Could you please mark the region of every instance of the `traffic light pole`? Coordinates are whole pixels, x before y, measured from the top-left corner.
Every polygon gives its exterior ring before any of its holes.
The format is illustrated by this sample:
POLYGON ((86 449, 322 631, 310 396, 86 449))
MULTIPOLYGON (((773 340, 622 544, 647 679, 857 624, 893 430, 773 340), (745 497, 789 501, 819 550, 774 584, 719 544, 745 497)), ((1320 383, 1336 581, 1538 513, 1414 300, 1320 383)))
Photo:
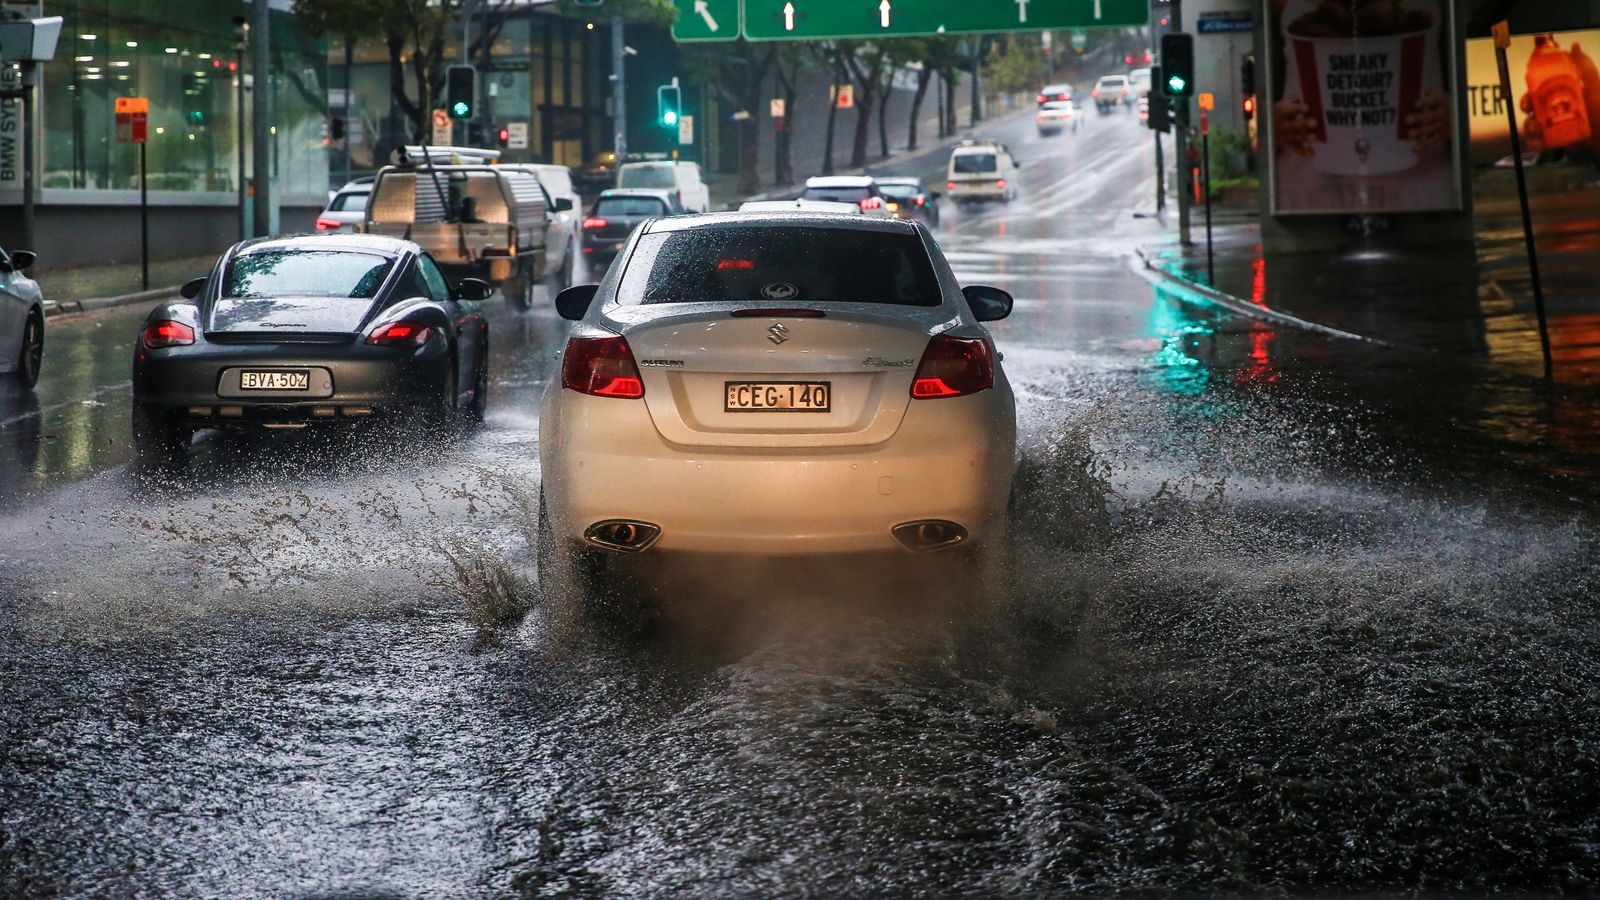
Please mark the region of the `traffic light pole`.
POLYGON ((613 147, 616 158, 613 167, 619 167, 624 163, 627 151, 626 126, 625 53, 623 22, 621 15, 612 15, 611 20, 613 110, 614 136, 613 147))
POLYGON ((270 4, 265 2, 254 3, 253 15, 254 21, 251 29, 252 47, 252 134, 254 204, 253 209, 253 235, 259 237, 272 234, 271 159, 271 107, 270 4))
MULTIPOLYGON (((1177 181, 1178 226, 1180 243, 1186 246, 1192 243, 1190 219, 1192 200, 1190 191, 1191 179, 1187 128, 1189 120, 1187 96, 1173 97, 1174 141, 1174 152, 1176 167, 1181 176, 1177 181)), ((1182 0, 1172 0, 1170 7, 1170 30, 1175 33, 1183 31, 1182 10, 1182 0)))

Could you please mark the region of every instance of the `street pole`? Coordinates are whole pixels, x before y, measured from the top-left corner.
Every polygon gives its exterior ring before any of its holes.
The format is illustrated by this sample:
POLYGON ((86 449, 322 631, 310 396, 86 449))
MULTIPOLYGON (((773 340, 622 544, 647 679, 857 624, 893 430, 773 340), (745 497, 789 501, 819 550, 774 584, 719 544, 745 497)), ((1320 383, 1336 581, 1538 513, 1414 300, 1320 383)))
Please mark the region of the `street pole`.
POLYGON ((1205 221, 1208 285, 1215 288, 1214 259, 1212 233, 1212 200, 1210 184, 1208 110, 1202 107, 1201 116, 1202 158, 1202 176, 1205 205, 1205 221))
MULTIPOLYGON (((1515 172, 1530 270, 1531 284, 1534 297, 1546 380, 1553 380, 1553 362, 1547 324, 1536 246, 1526 185, 1521 143, 1515 105, 1508 102, 1505 105, 1508 117, 1515 172)), ((1508 98, 1513 97, 1506 51, 1510 43, 1509 23, 1502 21, 1492 27, 1497 58, 1502 96, 1508 98)))
POLYGON ((344 52, 345 88, 343 110, 344 129, 343 152, 343 180, 346 184, 351 180, 352 162, 351 146, 352 126, 351 118, 352 104, 353 47, 355 38, 346 34, 344 52))
POLYGON ((982 41, 982 35, 974 35, 972 41, 971 123, 975 125, 982 119, 980 73, 982 41))
POLYGON ((259 238, 272 233, 271 141, 270 125, 272 121, 270 101, 271 97, 270 10, 268 0, 253 0, 252 89, 252 136, 254 200, 253 217, 253 234, 259 238))
POLYGON ((245 58, 249 25, 244 16, 235 17, 235 75, 236 103, 235 125, 236 131, 236 154, 239 241, 249 238, 249 220, 247 214, 245 94, 246 62, 245 58))
MULTIPOLYGON (((1192 201, 1190 190, 1192 181, 1190 168, 1188 139, 1189 105, 1188 98, 1184 96, 1173 97, 1174 143, 1175 167, 1182 173, 1177 182, 1178 219, 1180 244, 1187 246, 1192 244, 1190 217, 1192 201)), ((1182 0, 1172 0, 1169 13, 1170 31, 1182 33, 1182 0)))
POLYGON ((142 290, 150 290, 149 275, 149 235, 148 212, 147 170, 146 142, 141 140, 138 144, 139 165, 140 202, 141 260, 142 290))
MULTIPOLYGON (((1156 212, 1159 216, 1164 210, 1165 205, 1164 168, 1162 133, 1159 131, 1155 131, 1156 206, 1156 212)), ((1164 97, 1159 95, 1159 91, 1151 92, 1158 95, 1152 98, 1151 103, 1158 102, 1166 102, 1164 97)))
POLYGON ((611 22, 613 109, 614 134, 613 147, 616 156, 614 167, 620 167, 625 161, 627 151, 626 126, 625 51, 623 21, 621 15, 612 15, 611 22))
MULTIPOLYGON (((470 65, 470 57, 468 45, 473 4, 472 0, 464 0, 462 8, 461 19, 460 64, 470 65)), ((471 146, 469 119, 460 119, 451 122, 456 146, 471 146)), ((475 111, 478 107, 478 97, 472 97, 472 107, 475 111)), ((478 80, 474 79, 472 84, 477 85, 478 80)))
POLYGON ((22 81, 23 177, 22 247, 28 249, 35 249, 35 158, 33 117, 37 75, 37 63, 26 61, 23 65, 22 81))

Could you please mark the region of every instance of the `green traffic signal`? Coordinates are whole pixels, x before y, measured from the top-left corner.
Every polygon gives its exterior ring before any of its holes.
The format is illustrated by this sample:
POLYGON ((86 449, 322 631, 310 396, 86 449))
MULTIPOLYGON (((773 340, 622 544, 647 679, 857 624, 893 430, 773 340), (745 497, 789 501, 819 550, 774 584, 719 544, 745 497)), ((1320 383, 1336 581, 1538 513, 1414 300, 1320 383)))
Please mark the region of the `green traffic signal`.
POLYGON ((670 127, 676 125, 678 121, 678 114, 675 110, 668 109, 663 113, 662 118, 663 125, 670 127))
POLYGON ((451 109, 452 116, 456 118, 463 118, 467 117, 470 111, 470 107, 467 102, 458 100, 453 105, 451 109))
POLYGON ((657 90, 658 106, 658 120, 662 126, 670 128, 677 127, 681 116, 681 108, 682 102, 681 91, 674 78, 674 83, 659 86, 657 90))
POLYGON ((1168 79, 1167 83, 1169 88, 1169 93, 1179 95, 1183 94, 1186 86, 1186 82, 1180 75, 1174 75, 1168 79))
POLYGON ((1192 35, 1185 33, 1171 33, 1162 35, 1160 47, 1162 71, 1166 77, 1163 88, 1168 96, 1182 98, 1192 95, 1194 88, 1195 61, 1192 35))
POLYGON ((450 118, 459 120, 472 118, 477 91, 476 69, 470 65, 452 65, 446 71, 446 109, 450 118))

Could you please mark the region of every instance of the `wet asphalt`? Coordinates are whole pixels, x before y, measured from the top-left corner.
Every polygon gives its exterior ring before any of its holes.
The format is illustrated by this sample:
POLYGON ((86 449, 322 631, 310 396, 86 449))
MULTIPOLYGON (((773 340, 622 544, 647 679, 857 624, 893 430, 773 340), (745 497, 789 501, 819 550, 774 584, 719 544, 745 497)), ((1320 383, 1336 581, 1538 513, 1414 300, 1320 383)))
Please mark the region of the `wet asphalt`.
MULTIPOLYGON (((1130 114, 1091 115, 1082 131, 1041 140, 1025 116, 994 126, 1022 161, 1023 198, 1005 207, 945 210, 939 238, 964 283, 993 283, 1016 294, 1016 314, 993 329, 1020 403, 1019 577, 960 597, 938 569, 834 563, 730 566, 664 572, 657 615, 640 624, 535 601, 530 545, 538 487, 536 410, 563 327, 548 307, 519 315, 491 301, 494 378, 487 429, 443 446, 365 439, 201 440, 185 477, 148 485, 127 473, 128 366, 139 309, 51 324, 44 377, 35 395, 0 394, 0 895, 242 897, 1040 895, 1097 892, 1532 894, 1600 891, 1600 644, 1592 434, 1569 428, 1560 447, 1522 429, 1563 415, 1538 388, 1467 364, 1237 320, 1137 271, 1132 250, 1166 226, 1132 214, 1151 207, 1152 151, 1130 114)), ((936 181, 937 158, 908 166, 936 181)))

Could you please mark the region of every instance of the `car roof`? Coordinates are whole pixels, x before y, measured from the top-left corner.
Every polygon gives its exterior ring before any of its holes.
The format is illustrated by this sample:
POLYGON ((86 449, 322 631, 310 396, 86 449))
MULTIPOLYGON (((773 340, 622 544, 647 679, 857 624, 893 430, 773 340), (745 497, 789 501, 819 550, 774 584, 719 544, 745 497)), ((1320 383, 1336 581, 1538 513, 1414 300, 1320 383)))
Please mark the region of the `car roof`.
POLYGON ((236 245, 236 252, 251 252, 273 250, 306 250, 378 253, 390 256, 399 256, 406 253, 421 254, 423 249, 412 241, 378 235, 331 232, 327 233, 272 236, 253 239, 236 245))
POLYGON ((1099 80, 1103 82, 1105 81, 1120 80, 1127 80, 1127 75, 1117 74, 1115 75, 1109 75, 1101 76, 1099 80))
POLYGON ((910 222, 893 218, 863 216, 859 214, 831 213, 817 211, 795 212, 724 212, 695 214, 655 220, 647 229, 651 233, 721 226, 760 227, 821 227, 907 234, 916 233, 917 226, 910 222))
POLYGON ((1043 93, 1065 91, 1070 92, 1072 89, 1072 84, 1063 82, 1061 83, 1055 83, 1046 85, 1039 90, 1043 93))
POLYGON ((841 176, 814 176, 807 179, 805 187, 870 187, 876 182, 872 176, 858 175, 843 175, 841 176))
POLYGON ((894 185, 921 185, 921 178, 913 176, 875 176, 875 180, 880 186, 885 184, 894 185))

